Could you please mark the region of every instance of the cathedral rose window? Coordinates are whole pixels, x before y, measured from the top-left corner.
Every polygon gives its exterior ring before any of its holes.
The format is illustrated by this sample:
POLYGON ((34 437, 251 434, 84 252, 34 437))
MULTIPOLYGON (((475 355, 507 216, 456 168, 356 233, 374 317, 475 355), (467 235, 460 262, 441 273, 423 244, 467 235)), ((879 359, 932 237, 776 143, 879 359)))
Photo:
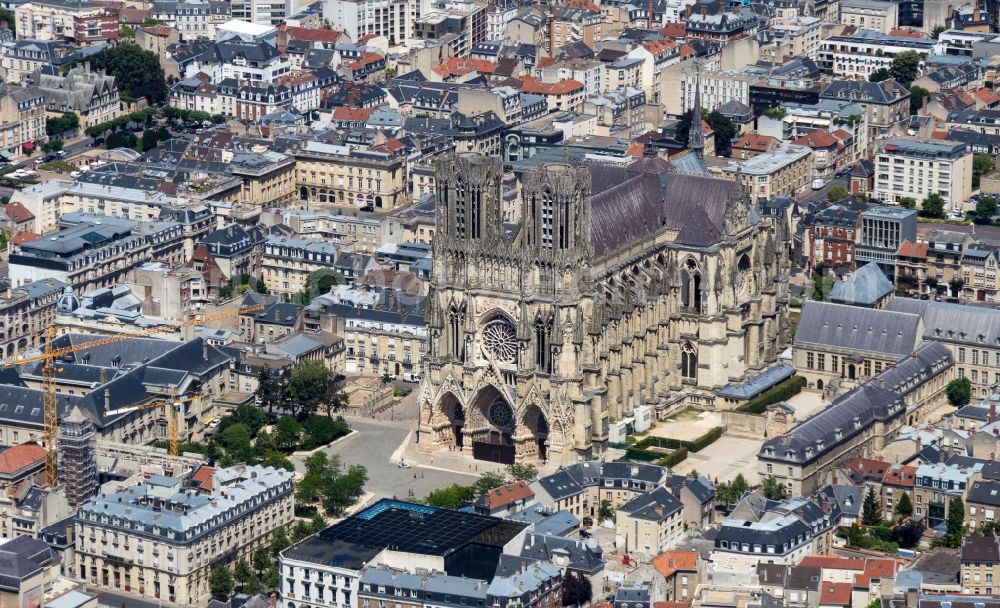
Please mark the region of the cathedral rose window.
POLYGON ((482 341, 484 349, 499 362, 508 363, 515 363, 517 351, 516 330, 511 324, 503 320, 495 320, 486 325, 482 332, 482 341))
POLYGON ((513 412, 510 406, 502 396, 497 396, 489 407, 488 416, 491 423, 499 429, 510 428, 513 424, 513 412))

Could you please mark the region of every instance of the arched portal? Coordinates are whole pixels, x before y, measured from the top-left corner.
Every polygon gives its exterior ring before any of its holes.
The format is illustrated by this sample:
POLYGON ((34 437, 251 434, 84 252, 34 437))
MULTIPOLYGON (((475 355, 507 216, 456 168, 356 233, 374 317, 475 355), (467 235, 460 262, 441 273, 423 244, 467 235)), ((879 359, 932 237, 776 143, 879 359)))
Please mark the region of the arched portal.
POLYGON ((489 386, 481 390, 472 403, 474 421, 470 421, 467 433, 471 435, 473 455, 476 459, 513 465, 516 456, 514 440, 516 421, 513 407, 495 387, 489 386))

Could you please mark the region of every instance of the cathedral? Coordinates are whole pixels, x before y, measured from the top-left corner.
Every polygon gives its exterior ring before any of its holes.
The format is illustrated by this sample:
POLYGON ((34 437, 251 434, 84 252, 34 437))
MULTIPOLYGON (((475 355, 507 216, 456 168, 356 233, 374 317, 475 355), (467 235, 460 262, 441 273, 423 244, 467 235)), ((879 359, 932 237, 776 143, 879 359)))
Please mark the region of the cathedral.
POLYGON ((661 415, 677 406, 715 407, 714 391, 771 364, 788 341, 787 295, 788 257, 781 228, 760 217, 738 182, 676 169, 671 163, 651 153, 627 166, 570 162, 540 166, 517 175, 517 214, 504 220, 502 186, 504 170, 498 159, 469 154, 453 155, 438 162, 433 274, 426 317, 429 333, 421 390, 419 440, 422 450, 458 449, 479 459, 508 463, 534 460, 568 463, 599 456, 608 447, 609 425, 641 411, 661 415))

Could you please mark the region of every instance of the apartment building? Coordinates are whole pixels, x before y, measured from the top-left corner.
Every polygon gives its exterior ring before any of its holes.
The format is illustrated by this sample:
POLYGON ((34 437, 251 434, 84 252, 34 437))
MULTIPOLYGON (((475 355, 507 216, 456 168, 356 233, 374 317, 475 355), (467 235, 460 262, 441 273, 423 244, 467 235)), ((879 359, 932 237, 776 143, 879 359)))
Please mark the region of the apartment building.
POLYGON ((934 52, 937 43, 935 39, 904 36, 884 35, 879 32, 862 30, 853 35, 844 35, 832 36, 821 41, 817 61, 820 68, 845 77, 867 81, 872 73, 880 69, 890 69, 894 56, 905 51, 914 51, 923 59, 934 52))
POLYGON ((865 126, 868 130, 867 136, 863 138, 864 144, 861 148, 864 156, 868 155, 868 146, 877 140, 888 136, 892 128, 900 124, 910 116, 910 91, 893 79, 874 83, 851 80, 834 80, 820 92, 819 99, 840 102, 849 102, 864 109, 865 126))
POLYGON ((14 7, 16 27, 19 37, 61 42, 70 41, 80 44, 87 44, 102 41, 114 41, 118 39, 119 27, 117 15, 98 2, 77 2, 65 0, 34 0, 14 7))
POLYGON ((856 27, 860 29, 868 29, 877 31, 887 35, 898 26, 898 3, 881 0, 841 0, 838 4, 839 10, 839 23, 856 27))
POLYGON ((339 247, 334 244, 321 241, 291 237, 269 237, 264 243, 261 264, 262 274, 268 293, 290 297, 301 292, 306 288, 309 276, 312 272, 322 269, 335 269, 339 247))
POLYGON ((980 480, 972 482, 968 489, 965 500, 966 516, 966 523, 971 530, 982 527, 988 524, 994 524, 998 519, 998 513, 1000 513, 1000 482, 993 480, 980 480))
POLYGON ((376 210, 386 210, 393 209, 409 201, 406 191, 406 158, 402 153, 403 148, 393 149, 387 146, 364 149, 348 145, 337 145, 308 140, 304 146, 295 152, 296 162, 296 182, 300 196, 303 200, 354 206, 376 210))
POLYGON ((958 209, 972 195, 972 152, 965 143, 950 140, 897 138, 889 140, 876 156, 876 170, 873 196, 886 203, 898 204, 903 197, 908 197, 921 201, 930 194, 938 194, 944 199, 948 208, 958 209))
POLYGON ((810 267, 823 266, 832 268, 853 266, 855 258, 855 246, 859 232, 859 221, 860 213, 848 208, 834 205, 823 209, 816 213, 808 230, 808 259, 810 267))
POLYGON ((736 163, 732 163, 722 170, 730 177, 740 180, 753 201, 769 200, 782 195, 794 196, 809 185, 813 170, 812 151, 807 147, 789 144, 736 163))
POLYGON ((968 536, 963 539, 960 555, 960 577, 961 593, 969 595, 994 595, 1000 587, 1000 541, 992 535, 985 536, 968 536))
POLYGON ((291 472, 270 467, 238 465, 228 468, 201 467, 186 477, 153 476, 136 485, 117 492, 98 496, 80 506, 75 523, 76 552, 72 572, 93 587, 132 594, 178 605, 203 604, 210 597, 209 576, 214 569, 230 566, 240 559, 250 560, 254 551, 268 543, 275 530, 289 527, 293 524, 294 496, 291 472))
POLYGON ((0 89, 0 148, 10 155, 21 155, 37 149, 49 139, 46 130, 45 96, 41 90, 33 87, 22 87, 4 84, 0 89))
POLYGON ((71 48, 59 42, 22 38, 4 47, 0 64, 6 83, 17 84, 24 82, 34 72, 40 68, 51 65, 59 66, 68 61, 73 52, 71 48))
POLYGON ((40 338, 45 335, 45 330, 53 324, 58 300, 64 294, 67 284, 55 279, 44 279, 10 289, 0 295, 0 356, 8 357, 23 354, 29 350, 41 346, 40 338))
POLYGON ((681 502, 664 487, 660 487, 648 493, 636 497, 615 509, 615 524, 618 536, 623 537, 624 542, 621 548, 630 554, 639 554, 652 557, 674 546, 681 540, 684 530, 681 502))
POLYGON ((323 5, 323 17, 335 31, 343 31, 351 40, 356 41, 367 35, 383 36, 392 41, 401 43, 412 36, 413 17, 420 17, 420 3, 413 3, 416 7, 416 15, 411 14, 410 3, 405 0, 327 0, 323 5))
MULTIPOLYGON (((928 528, 940 525, 946 520, 951 506, 951 500, 956 497, 965 499, 968 489, 981 472, 983 465, 980 461, 968 466, 943 463, 929 463, 921 464, 917 468, 914 486, 914 514, 924 516, 928 528)), ((966 513, 962 513, 963 519, 966 513)))
POLYGON ((117 85, 114 77, 101 72, 90 71, 89 65, 72 67, 66 74, 51 74, 36 70, 31 77, 34 84, 45 97, 45 110, 54 113, 76 113, 80 124, 84 128, 113 120, 123 114, 117 85))
POLYGON ((184 235, 182 226, 175 222, 150 222, 142 223, 106 216, 80 216, 79 221, 49 237, 22 244, 9 257, 11 283, 16 287, 48 279, 53 279, 83 290, 112 286, 124 280, 131 269, 153 259, 175 264, 183 262, 184 235))

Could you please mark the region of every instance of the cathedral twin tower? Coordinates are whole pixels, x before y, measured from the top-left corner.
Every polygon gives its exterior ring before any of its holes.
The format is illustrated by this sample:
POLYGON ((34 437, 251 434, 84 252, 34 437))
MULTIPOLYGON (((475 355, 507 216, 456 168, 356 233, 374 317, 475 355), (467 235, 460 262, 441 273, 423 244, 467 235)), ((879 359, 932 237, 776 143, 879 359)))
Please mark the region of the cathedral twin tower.
POLYGON ((537 458, 567 463, 595 456, 607 448, 609 425, 636 415, 659 415, 682 403, 714 408, 714 390, 772 362, 787 330, 787 252, 779 228, 759 218, 735 181, 675 172, 669 163, 651 154, 628 166, 548 164, 516 174, 516 196, 509 200, 503 186, 504 170, 498 159, 468 154, 438 161, 434 266, 427 312, 429 346, 421 391, 421 446, 425 449, 458 448, 480 459, 506 463, 537 458))

